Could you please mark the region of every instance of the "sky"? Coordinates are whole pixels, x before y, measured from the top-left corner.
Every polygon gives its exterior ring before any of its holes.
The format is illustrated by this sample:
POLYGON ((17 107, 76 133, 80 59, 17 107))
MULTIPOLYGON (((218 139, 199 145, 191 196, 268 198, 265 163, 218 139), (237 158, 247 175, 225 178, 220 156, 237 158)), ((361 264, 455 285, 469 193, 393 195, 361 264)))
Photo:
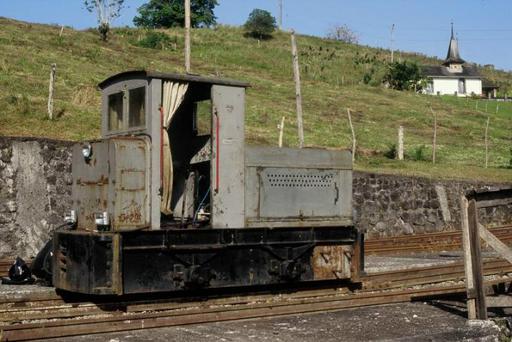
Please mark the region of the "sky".
MULTIPOLYGON (((481 64, 493 64, 497 68, 512 71, 512 3, 508 0, 316 0, 284 0, 283 27, 287 29, 293 28, 299 33, 324 37, 332 26, 347 24, 357 35, 361 44, 388 48, 392 46, 397 50, 421 53, 442 58, 446 56, 450 34, 450 24, 453 20, 462 59, 481 64), (390 29, 395 24, 393 36, 390 29)), ((85 11, 82 0, 0 0, 0 16, 33 22, 66 25, 79 29, 95 26, 97 22, 96 16, 85 11)), ((219 0, 219 6, 214 10, 219 24, 242 25, 254 8, 266 9, 278 18, 278 0, 219 0)), ((127 7, 123 11, 121 17, 116 19, 114 26, 130 26, 139 6, 148 0, 124 0, 127 7)))

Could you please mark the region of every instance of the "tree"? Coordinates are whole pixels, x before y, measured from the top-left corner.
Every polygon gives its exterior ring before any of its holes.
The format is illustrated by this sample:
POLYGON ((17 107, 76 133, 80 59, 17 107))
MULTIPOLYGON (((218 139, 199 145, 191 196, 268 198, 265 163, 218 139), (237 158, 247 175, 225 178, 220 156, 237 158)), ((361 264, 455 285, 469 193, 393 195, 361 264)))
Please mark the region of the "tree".
POLYGON ((100 34, 103 41, 107 41, 111 23, 115 18, 119 17, 122 8, 125 0, 84 0, 84 4, 87 10, 92 13, 92 12, 96 11, 98 16, 98 23, 99 25, 98 30, 100 34))
POLYGON ((327 34, 327 38, 330 39, 352 44, 357 44, 359 40, 359 38, 354 31, 351 30, 348 26, 344 24, 345 25, 336 25, 330 28, 327 34))
POLYGON ((402 62, 394 62, 389 64, 387 72, 383 80, 388 83, 391 88, 398 90, 410 90, 414 89, 417 91, 421 90, 422 86, 422 77, 420 69, 418 65, 413 62, 404 61, 402 62))
MULTIPOLYGON (((149 28, 159 28, 184 27, 185 17, 184 0, 152 0, 138 8, 139 15, 133 19, 135 26, 149 28)), ((216 24, 216 18, 213 10, 218 4, 218 0, 191 0, 191 27, 209 27, 216 24)))
POLYGON ((250 14, 244 26, 247 35, 260 39, 266 39, 271 38, 272 34, 277 27, 275 18, 268 11, 259 9, 254 9, 250 14))

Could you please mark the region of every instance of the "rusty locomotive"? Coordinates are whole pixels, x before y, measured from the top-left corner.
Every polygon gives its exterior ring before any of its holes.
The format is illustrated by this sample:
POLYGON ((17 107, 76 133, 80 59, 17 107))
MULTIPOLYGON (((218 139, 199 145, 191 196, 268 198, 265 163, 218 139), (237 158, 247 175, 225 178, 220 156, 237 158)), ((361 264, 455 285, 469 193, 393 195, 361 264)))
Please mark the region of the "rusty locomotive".
POLYGON ((342 279, 357 283, 362 267, 363 249, 362 236, 354 226, 352 218, 352 165, 350 152, 315 149, 299 149, 249 146, 245 144, 244 115, 246 83, 232 80, 145 71, 129 71, 111 77, 99 84, 102 94, 102 139, 74 145, 72 171, 72 211, 66 216, 67 227, 56 230, 53 237, 52 281, 55 288, 76 293, 103 295, 117 295, 197 289, 296 283, 342 279))

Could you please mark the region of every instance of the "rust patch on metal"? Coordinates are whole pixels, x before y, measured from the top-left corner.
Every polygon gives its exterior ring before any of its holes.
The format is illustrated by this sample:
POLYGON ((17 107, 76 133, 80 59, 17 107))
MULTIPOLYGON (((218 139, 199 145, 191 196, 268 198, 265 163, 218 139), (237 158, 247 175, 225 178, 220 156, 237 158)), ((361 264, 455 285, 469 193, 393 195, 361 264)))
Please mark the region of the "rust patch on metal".
POLYGON ((312 264, 313 267, 314 279, 317 280, 345 279, 350 277, 350 270, 349 266, 350 264, 349 253, 347 253, 347 248, 351 248, 344 246, 318 246, 314 248, 312 264))
POLYGON ((131 224, 133 224, 140 223, 142 218, 142 214, 140 205, 136 205, 138 204, 132 202, 132 204, 128 207, 123 209, 122 213, 118 216, 118 223, 131 224))
POLYGON ((109 180, 107 176, 101 175, 99 179, 95 181, 84 181, 80 178, 77 179, 76 182, 77 185, 90 186, 100 186, 107 185, 109 180))

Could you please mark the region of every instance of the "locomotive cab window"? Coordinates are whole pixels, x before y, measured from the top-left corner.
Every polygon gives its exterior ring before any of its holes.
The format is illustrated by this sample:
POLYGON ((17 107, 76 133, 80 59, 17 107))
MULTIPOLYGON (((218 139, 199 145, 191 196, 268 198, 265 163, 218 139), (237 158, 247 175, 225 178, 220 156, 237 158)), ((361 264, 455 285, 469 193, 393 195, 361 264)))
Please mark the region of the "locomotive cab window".
POLYGON ((146 89, 144 86, 135 88, 127 89, 108 95, 107 99, 108 101, 108 131, 113 132, 131 130, 145 127, 146 123, 146 89))
POLYGON ((131 128, 137 127, 144 126, 145 122, 145 87, 140 87, 133 89, 129 90, 129 104, 128 127, 131 128))
POLYGON ((122 129, 123 125, 123 100, 124 96, 123 92, 119 92, 108 96, 108 127, 109 131, 113 131, 117 130, 122 129))

